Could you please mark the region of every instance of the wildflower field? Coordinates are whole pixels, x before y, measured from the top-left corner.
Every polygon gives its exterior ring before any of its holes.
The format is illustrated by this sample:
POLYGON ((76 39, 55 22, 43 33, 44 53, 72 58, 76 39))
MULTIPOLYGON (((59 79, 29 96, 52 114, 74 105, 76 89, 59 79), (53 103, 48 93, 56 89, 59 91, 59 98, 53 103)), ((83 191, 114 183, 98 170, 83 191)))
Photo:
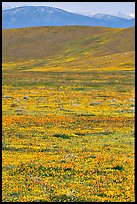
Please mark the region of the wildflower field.
POLYGON ((134 149, 134 108, 135 102, 134 77, 134 51, 118 53, 92 59, 93 64, 89 64, 90 58, 85 59, 81 58, 81 66, 74 66, 72 55, 70 58, 50 59, 47 64, 44 60, 32 60, 3 63, 2 78, 2 142, 2 198, 3 202, 87 202, 135 202, 134 176, 135 172, 134 149), (88 63, 85 68, 84 64, 88 63))

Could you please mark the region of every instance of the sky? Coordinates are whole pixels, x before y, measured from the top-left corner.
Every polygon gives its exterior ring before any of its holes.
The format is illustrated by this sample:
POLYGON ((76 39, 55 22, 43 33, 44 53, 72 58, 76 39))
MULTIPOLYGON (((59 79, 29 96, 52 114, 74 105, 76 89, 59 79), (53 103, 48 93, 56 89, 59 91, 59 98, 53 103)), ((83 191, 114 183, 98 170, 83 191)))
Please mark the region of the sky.
POLYGON ((14 7, 23 6, 49 6, 58 8, 71 12, 78 13, 86 15, 91 15, 99 13, 103 13, 107 14, 120 16, 122 17, 126 16, 135 17, 135 2, 2 2, 2 9, 6 9, 14 7))

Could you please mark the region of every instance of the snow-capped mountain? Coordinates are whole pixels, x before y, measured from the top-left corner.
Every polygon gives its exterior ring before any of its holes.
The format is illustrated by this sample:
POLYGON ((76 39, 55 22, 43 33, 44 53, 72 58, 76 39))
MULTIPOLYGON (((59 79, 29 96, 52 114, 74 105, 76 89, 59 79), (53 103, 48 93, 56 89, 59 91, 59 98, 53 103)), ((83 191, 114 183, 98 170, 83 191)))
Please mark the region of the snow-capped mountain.
POLYGON ((106 22, 106 25, 107 23, 109 27, 130 27, 131 23, 132 24, 134 25, 135 23, 135 19, 128 19, 112 15, 104 14, 96 14, 92 16, 92 18, 97 19, 98 19, 102 20, 106 22))
POLYGON ((118 18, 120 18, 112 15, 104 14, 99 14, 101 13, 93 15, 91 16, 94 18, 98 19, 109 20, 107 19, 111 20, 109 19, 113 20, 118 18))
POLYGON ((135 17, 135 13, 123 13, 119 11, 117 15, 116 16, 123 18, 130 19, 134 19, 135 17))
POLYGON ((60 9, 51 7, 43 6, 25 6, 23 7, 17 7, 5 10, 2 11, 2 27, 3 29, 12 28, 33 27, 31 26, 63 26, 70 25, 91 26, 96 26, 117 27, 130 27, 134 26, 135 22, 134 18, 130 20, 123 18, 121 18, 114 16, 103 14, 98 14, 91 16, 92 17, 79 14, 73 13, 60 9))

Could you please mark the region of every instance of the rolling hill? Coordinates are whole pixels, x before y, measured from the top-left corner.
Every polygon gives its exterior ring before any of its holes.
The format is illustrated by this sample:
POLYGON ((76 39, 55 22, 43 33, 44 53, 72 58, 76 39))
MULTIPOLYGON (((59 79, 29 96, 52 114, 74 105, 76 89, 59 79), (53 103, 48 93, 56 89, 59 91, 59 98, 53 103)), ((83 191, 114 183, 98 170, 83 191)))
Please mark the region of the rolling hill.
POLYGON ((2 39, 2 56, 3 62, 11 61, 15 61, 37 59, 42 59, 46 60, 51 59, 57 59, 72 58, 74 59, 69 61, 74 61, 78 63, 83 59, 88 58, 89 61, 94 58, 113 54, 134 51, 135 47, 135 27, 129 28, 115 28, 97 27, 67 26, 62 27, 38 27, 15 29, 3 30, 2 33, 3 38, 2 39))
POLYGON ((130 20, 123 18, 118 17, 109 15, 102 15, 98 14, 92 17, 82 15, 74 13, 69 12, 61 9, 51 7, 37 6, 25 6, 23 7, 18 7, 2 11, 2 27, 3 29, 14 28, 19 28, 37 26, 64 26, 69 25, 90 26, 103 26, 115 28, 115 27, 120 28, 124 27, 122 28, 130 27, 135 25, 135 19, 130 19, 130 20))
POLYGON ((135 70, 134 66, 135 40, 135 28, 116 28, 81 26, 52 26, 47 27, 38 27, 11 29, 2 30, 2 134, 2 176, 3 202, 94 202, 135 202, 134 188, 135 174, 135 154, 134 150, 135 138, 134 134, 135 118, 135 70))

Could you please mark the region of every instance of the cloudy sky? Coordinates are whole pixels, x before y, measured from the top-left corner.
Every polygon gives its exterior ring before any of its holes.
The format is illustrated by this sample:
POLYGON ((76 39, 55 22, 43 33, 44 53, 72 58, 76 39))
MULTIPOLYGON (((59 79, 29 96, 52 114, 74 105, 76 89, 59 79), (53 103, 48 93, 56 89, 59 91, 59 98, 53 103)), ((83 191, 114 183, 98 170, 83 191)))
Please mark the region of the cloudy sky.
POLYGON ((68 11, 82 14, 87 15, 92 15, 98 13, 103 13, 108 14, 121 16, 122 18, 122 15, 133 17, 135 16, 135 2, 2 2, 2 9, 6 9, 21 6, 31 6, 29 5, 35 6, 39 6, 37 5, 44 6, 49 6, 63 9, 68 11))

